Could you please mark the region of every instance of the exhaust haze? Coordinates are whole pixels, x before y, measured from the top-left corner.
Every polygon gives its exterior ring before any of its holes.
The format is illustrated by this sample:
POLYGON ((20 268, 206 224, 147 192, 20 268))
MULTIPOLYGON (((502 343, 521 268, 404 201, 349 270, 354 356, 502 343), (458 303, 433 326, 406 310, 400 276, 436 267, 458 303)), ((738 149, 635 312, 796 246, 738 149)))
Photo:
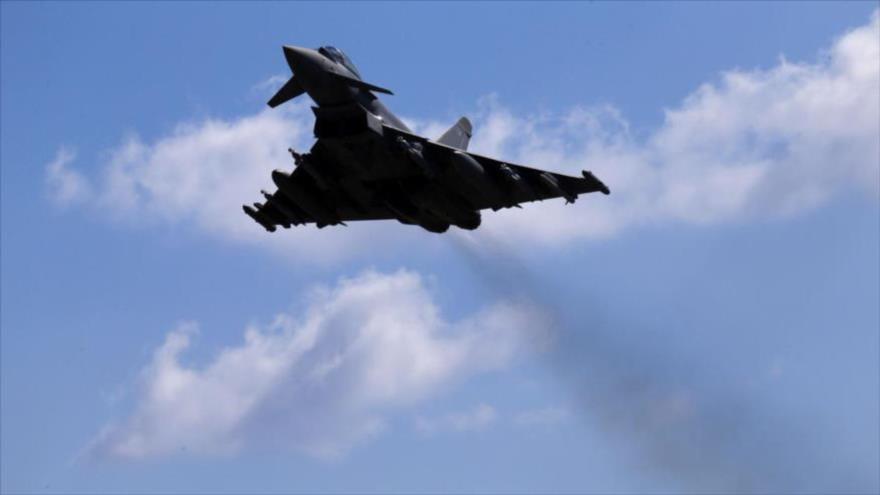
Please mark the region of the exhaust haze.
MULTIPOLYGON (((859 491, 871 490, 871 476, 834 458, 836 450, 825 444, 833 432, 816 431, 743 390, 703 363, 688 359, 661 346, 632 345, 618 336, 624 331, 646 334, 645 328, 628 328, 628 316, 611 314, 601 300, 580 300, 578 307, 563 307, 558 296, 567 288, 554 286, 530 268, 509 246, 483 232, 476 234, 457 232, 449 236, 452 245, 490 291, 509 299, 526 301, 546 312, 554 324, 555 346, 543 359, 551 375, 567 390, 575 415, 621 446, 642 469, 684 491, 737 493, 859 491)), ((653 334, 660 335, 664 329, 658 327, 653 334)))

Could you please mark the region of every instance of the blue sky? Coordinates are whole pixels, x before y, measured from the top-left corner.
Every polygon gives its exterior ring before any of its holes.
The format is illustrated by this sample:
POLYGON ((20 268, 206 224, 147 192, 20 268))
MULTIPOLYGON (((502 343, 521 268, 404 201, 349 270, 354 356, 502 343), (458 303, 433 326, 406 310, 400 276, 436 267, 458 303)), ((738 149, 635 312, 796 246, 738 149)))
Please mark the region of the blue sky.
POLYGON ((878 176, 880 172, 880 37, 875 3, 486 3, 471 4, 3 3, 0 36, 2 204, 2 420, 0 486, 4 492, 289 492, 406 491, 650 493, 665 492, 877 492, 880 487, 880 307, 878 176), (473 149, 509 160, 570 173, 591 168, 611 186, 612 196, 584 196, 575 206, 549 203, 486 215, 481 230, 437 236, 392 222, 266 233, 241 213, 240 204, 257 200, 273 168, 289 167, 286 146, 309 147, 312 120, 305 100, 267 111, 265 102, 287 72, 280 45, 337 45, 351 56, 367 80, 396 91, 386 104, 431 137, 465 114, 475 122, 473 149))

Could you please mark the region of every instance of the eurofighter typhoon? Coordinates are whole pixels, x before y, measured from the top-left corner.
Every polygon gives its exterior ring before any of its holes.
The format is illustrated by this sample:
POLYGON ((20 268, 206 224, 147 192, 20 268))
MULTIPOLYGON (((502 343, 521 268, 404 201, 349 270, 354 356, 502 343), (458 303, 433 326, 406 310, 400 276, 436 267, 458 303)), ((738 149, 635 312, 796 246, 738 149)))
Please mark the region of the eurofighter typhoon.
POLYGON ((395 219, 404 224, 417 225, 431 232, 443 233, 452 225, 469 230, 476 229, 481 223, 481 210, 517 207, 522 203, 560 197, 573 204, 579 194, 599 191, 608 195, 609 189, 589 171, 582 171, 582 177, 573 177, 513 164, 466 151, 472 134, 472 125, 464 116, 435 141, 416 135, 377 98, 376 93, 393 94, 390 90, 364 81, 355 65, 341 50, 327 45, 316 50, 284 45, 284 55, 294 75, 267 103, 272 109, 306 92, 316 104, 312 109, 316 117, 314 132, 317 140, 307 154, 289 150, 296 165, 292 172, 274 170, 272 178, 278 190, 271 194, 262 190, 266 202, 243 206, 244 212, 271 233, 280 225, 285 228, 312 223, 321 228, 330 225, 344 225, 348 221, 395 219))

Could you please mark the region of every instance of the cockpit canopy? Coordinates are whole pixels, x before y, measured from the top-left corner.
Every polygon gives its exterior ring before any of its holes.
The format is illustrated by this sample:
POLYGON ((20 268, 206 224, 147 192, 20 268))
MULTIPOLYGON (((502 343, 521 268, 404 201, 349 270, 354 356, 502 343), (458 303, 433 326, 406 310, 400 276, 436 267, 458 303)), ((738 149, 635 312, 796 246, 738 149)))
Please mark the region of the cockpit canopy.
POLYGON ((361 77, 359 72, 350 59, 342 51, 335 47, 331 46, 325 46, 318 49, 319 53, 333 61, 341 64, 349 70, 360 79, 361 77))

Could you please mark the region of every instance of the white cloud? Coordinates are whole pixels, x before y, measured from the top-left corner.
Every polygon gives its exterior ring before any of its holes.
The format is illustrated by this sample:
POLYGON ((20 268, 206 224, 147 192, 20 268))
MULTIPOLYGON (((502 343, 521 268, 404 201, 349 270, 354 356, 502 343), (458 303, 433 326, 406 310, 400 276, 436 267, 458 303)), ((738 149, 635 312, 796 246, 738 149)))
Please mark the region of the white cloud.
POLYGON ((513 423, 517 426, 525 427, 536 426, 547 426, 557 424, 565 421, 569 418, 571 414, 569 410, 560 406, 550 406, 542 408, 526 410, 518 412, 513 418, 513 423))
POLYGON ((46 166, 46 180, 48 192, 50 199, 60 205, 64 206, 87 199, 92 195, 89 180, 76 170, 72 170, 67 167, 76 157, 76 152, 63 146, 58 151, 55 158, 46 166))
MULTIPOLYGON (((644 139, 633 138, 622 115, 611 106, 579 107, 560 114, 514 115, 494 98, 484 99, 476 112, 473 150, 504 159, 576 174, 583 168, 591 169, 613 189, 611 197, 587 196, 572 208, 557 200, 484 215, 484 231, 519 242, 555 245, 566 241, 605 237, 634 226, 662 222, 677 222, 699 225, 758 217, 769 218, 791 215, 815 207, 836 196, 864 190, 876 199, 880 185, 880 25, 876 11, 867 24, 842 35, 816 63, 793 63, 783 59, 771 69, 733 70, 723 73, 718 82, 703 84, 675 108, 667 110, 663 124, 644 139)), ((143 218, 183 223, 222 238, 264 245, 276 250, 325 260, 364 251, 364 246, 410 245, 427 237, 416 228, 385 222, 316 231, 309 227, 269 236, 240 211, 240 204, 259 200, 259 188, 273 189, 268 173, 274 168, 291 168, 285 150, 291 144, 304 150, 311 140, 312 119, 303 100, 233 121, 212 120, 179 126, 174 132, 148 144, 133 136, 117 149, 93 188, 64 165, 48 165, 50 186, 71 183, 75 198, 92 188, 92 204, 143 218)), ((417 119, 416 126, 434 137, 450 124, 417 119)))
MULTIPOLYGON (((352 279, 342 279, 336 287, 315 290, 303 315, 280 314, 269 327, 249 326, 241 343, 221 350, 204 366, 186 365, 183 354, 197 333, 197 325, 188 322, 169 333, 142 374, 142 381, 131 416, 106 427, 87 449, 91 456, 135 459, 174 454, 184 450, 194 454, 223 455, 249 447, 291 448, 319 457, 335 457, 387 428, 389 414, 435 395, 467 375, 504 368, 516 357, 541 347, 547 337, 548 320, 539 310, 520 304, 500 303, 454 323, 445 322, 418 274, 406 271, 389 274, 368 272, 352 279)), ((451 421, 463 429, 491 421, 494 412, 480 407, 475 418, 463 417, 451 421)))
POLYGON ((241 203, 257 199, 261 188, 269 188, 272 184, 268 174, 273 167, 288 167, 292 162, 286 149, 293 144, 305 140, 310 132, 303 105, 291 105, 279 111, 266 111, 234 121, 208 120, 197 124, 189 123, 178 125, 170 135, 150 145, 143 143, 138 136, 130 136, 112 153, 101 178, 103 182, 95 201, 101 206, 123 217, 137 218, 144 215, 168 221, 192 223, 210 232, 237 239, 253 234, 251 221, 240 213, 241 203))
POLYGON ((813 64, 795 64, 783 60, 770 70, 727 71, 716 84, 703 84, 676 108, 666 111, 664 124, 641 143, 632 137, 622 116, 613 108, 575 109, 561 116, 515 117, 489 100, 482 127, 475 134, 474 148, 536 164, 556 164, 561 171, 574 173, 581 168, 593 169, 613 190, 610 198, 586 198, 575 209, 553 202, 513 212, 504 210, 489 227, 500 235, 517 235, 550 243, 576 238, 607 235, 637 224, 675 221, 696 224, 716 223, 744 218, 784 216, 812 208, 837 195, 863 191, 876 198, 880 182, 880 25, 876 11, 868 24, 845 34, 833 44, 823 61, 813 64), (529 229, 516 228, 528 223, 529 229))
POLYGON ((427 435, 432 435, 437 433, 450 431, 455 432, 464 432, 484 430, 496 421, 498 415, 493 407, 487 404, 480 404, 471 410, 460 412, 455 412, 434 418, 422 417, 416 418, 415 427, 421 433, 427 435))
POLYGON ((275 74, 268 77, 262 81, 253 85, 251 88, 252 91, 261 95, 265 94, 267 100, 285 83, 290 79, 291 74, 275 74))

